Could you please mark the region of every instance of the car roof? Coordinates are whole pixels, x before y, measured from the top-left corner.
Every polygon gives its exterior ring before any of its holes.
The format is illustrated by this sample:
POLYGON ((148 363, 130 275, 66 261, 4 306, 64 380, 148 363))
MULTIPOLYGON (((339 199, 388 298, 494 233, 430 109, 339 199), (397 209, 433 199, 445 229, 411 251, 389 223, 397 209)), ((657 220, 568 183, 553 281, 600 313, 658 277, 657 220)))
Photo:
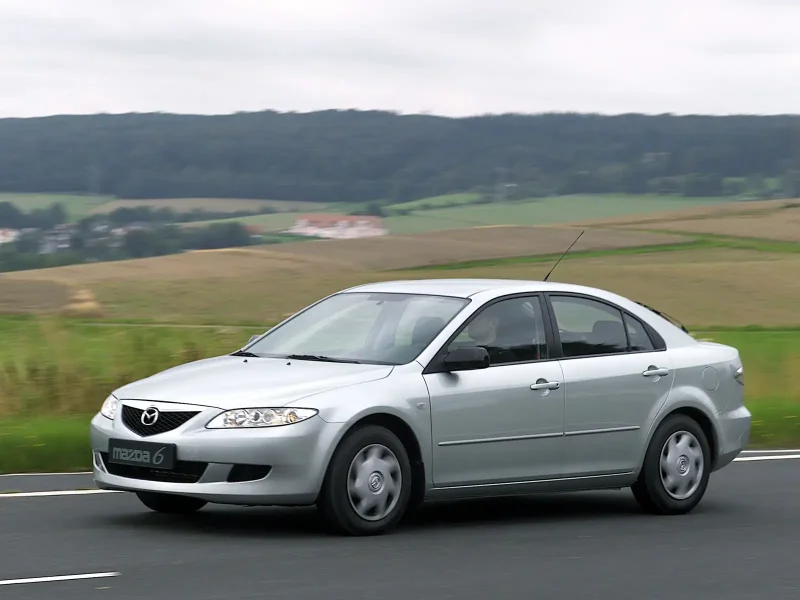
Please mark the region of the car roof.
POLYGON ((579 285, 531 280, 501 279, 472 279, 450 278, 432 278, 434 279, 402 280, 369 283, 344 290, 344 292, 379 293, 400 293, 423 294, 449 296, 461 298, 469 298, 488 291, 491 295, 503 295, 524 292, 549 291, 566 291, 590 293, 595 295, 604 296, 609 293, 602 290, 579 285))

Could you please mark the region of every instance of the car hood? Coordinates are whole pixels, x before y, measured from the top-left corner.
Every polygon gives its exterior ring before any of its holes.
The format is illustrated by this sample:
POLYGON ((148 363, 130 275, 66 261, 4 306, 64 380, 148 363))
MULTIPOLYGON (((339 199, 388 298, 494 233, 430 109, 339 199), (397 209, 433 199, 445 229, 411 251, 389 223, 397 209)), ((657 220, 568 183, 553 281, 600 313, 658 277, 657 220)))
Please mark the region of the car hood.
POLYGON ((113 393, 118 399, 159 401, 201 405, 225 409, 255 407, 279 407, 311 395, 351 385, 369 382, 386 377, 391 373, 393 366, 322 362, 265 358, 247 358, 223 356, 198 361, 175 367, 119 388, 113 393))

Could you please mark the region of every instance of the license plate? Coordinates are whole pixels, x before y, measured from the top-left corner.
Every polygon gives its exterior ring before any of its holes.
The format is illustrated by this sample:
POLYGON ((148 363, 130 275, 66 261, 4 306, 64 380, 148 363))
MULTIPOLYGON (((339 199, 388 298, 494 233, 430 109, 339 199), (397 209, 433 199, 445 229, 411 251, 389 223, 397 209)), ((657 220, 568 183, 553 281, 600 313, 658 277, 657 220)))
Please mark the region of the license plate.
POLYGON ((121 440, 111 439, 109 443, 108 453, 110 462, 121 464, 168 470, 173 469, 176 461, 176 444, 161 444, 149 442, 142 442, 131 440, 121 440))

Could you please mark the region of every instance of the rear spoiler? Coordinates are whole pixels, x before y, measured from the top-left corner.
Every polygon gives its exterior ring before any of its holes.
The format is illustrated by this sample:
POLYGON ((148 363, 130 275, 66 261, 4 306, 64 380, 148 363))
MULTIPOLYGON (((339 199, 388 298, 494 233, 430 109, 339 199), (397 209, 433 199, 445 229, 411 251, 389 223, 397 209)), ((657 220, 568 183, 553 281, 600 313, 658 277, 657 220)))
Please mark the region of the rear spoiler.
POLYGON ((666 314, 643 303, 637 301, 633 301, 641 306, 649 310, 668 321, 680 328, 685 333, 689 334, 689 331, 685 328, 683 324, 676 319, 666 314))

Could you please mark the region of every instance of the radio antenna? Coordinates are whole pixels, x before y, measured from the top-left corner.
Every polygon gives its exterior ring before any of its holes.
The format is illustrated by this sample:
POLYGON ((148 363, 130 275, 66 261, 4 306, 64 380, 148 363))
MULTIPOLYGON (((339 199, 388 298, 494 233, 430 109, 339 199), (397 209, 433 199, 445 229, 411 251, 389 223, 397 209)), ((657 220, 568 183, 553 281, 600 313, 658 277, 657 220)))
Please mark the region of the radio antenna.
POLYGON ((558 260, 544 278, 543 281, 547 281, 550 275, 553 271, 558 265, 563 258, 571 249, 584 233, 583 229, 578 236, 562 255, 560 256, 558 260))

